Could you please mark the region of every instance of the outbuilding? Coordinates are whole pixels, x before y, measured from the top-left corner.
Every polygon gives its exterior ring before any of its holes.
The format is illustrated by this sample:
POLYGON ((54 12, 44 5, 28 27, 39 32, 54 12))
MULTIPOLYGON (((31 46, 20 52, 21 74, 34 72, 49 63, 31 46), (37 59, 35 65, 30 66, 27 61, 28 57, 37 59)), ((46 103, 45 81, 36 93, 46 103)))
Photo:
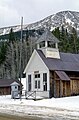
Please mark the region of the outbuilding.
MULTIPOLYGON (((20 81, 19 80, 11 79, 0 79, 0 95, 10 95, 11 93, 11 84, 15 82, 20 85, 20 81)), ((20 90, 20 87, 19 88, 20 90)))

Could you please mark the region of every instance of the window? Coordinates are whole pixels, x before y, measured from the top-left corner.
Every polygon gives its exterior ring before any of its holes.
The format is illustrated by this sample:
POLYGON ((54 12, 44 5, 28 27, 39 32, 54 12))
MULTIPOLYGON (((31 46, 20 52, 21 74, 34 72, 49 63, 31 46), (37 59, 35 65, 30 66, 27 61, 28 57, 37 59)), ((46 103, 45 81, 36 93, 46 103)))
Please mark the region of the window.
POLYGON ((35 78, 40 78, 40 74, 35 74, 35 78))
POLYGON ((17 86, 15 86, 15 89, 17 89, 17 86))
POLYGON ((43 42, 40 42, 39 46, 41 47, 39 48, 45 47, 45 41, 41 41, 43 42))
POLYGON ((38 80, 38 89, 40 89, 40 80, 38 80))
POLYGON ((35 80, 35 89, 40 89, 40 80, 35 80))
POLYGON ((31 75, 28 75, 28 91, 31 91, 31 75))
POLYGON ((43 73, 43 90, 46 91, 47 91, 47 73, 43 73))
POLYGON ((40 89, 40 74, 36 73, 38 74, 35 74, 34 78, 35 76, 35 89, 38 89, 36 90, 40 89))
POLYGON ((52 48, 56 48, 54 43, 53 43, 50 41, 48 41, 48 47, 52 48))
POLYGON ((35 89, 37 89, 37 80, 35 80, 35 89))

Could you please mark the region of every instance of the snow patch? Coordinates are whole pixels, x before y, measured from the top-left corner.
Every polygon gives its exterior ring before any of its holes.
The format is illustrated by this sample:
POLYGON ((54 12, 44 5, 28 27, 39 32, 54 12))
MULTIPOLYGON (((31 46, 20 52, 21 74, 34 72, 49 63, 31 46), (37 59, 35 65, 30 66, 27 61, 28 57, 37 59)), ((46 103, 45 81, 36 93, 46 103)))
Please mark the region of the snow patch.
POLYGON ((74 21, 73 23, 70 19, 66 19, 66 23, 68 23, 70 25, 74 25, 74 21))
POLYGON ((78 117, 79 120, 79 96, 72 97, 58 98, 45 99, 41 100, 34 101, 34 100, 18 99, 14 100, 13 98, 12 100, 10 95, 8 96, 0 96, 0 112, 7 113, 22 115, 40 115, 50 117, 52 117, 53 113, 55 115, 69 116, 72 117, 70 116, 74 117, 78 117))

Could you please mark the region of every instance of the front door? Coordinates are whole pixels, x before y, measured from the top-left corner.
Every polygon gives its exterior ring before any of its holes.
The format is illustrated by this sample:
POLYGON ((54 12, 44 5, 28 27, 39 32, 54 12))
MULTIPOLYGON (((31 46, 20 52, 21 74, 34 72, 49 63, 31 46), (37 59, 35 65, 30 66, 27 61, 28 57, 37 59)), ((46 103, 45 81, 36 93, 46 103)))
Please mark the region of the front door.
POLYGON ((35 79, 35 90, 38 91, 40 90, 40 79, 35 79))
POLYGON ((35 81, 34 83, 35 87, 35 91, 39 91, 40 89, 40 74, 39 73, 35 74, 34 80, 35 78, 34 82, 35 81))

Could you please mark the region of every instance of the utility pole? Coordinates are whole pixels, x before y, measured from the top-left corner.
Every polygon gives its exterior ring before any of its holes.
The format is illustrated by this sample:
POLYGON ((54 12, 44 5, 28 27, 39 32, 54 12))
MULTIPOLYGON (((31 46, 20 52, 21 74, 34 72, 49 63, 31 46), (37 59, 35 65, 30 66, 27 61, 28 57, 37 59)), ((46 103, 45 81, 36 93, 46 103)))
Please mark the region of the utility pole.
MULTIPOLYGON (((21 19, 21 32, 20 45, 20 61, 19 65, 20 75, 20 81, 21 83, 22 73, 22 46, 23 34, 23 16, 21 19)), ((20 88, 21 90, 21 85, 20 88)))

